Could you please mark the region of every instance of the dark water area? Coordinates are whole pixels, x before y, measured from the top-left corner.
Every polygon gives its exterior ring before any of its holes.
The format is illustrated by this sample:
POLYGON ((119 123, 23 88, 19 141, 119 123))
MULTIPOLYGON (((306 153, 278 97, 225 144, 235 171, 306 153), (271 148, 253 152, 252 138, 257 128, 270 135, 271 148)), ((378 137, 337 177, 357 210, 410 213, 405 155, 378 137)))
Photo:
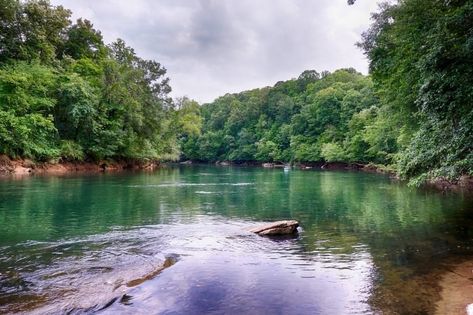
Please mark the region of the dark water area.
POLYGON ((137 314, 298 314, 432 314, 442 294, 441 280, 456 264, 473 259, 473 197, 465 192, 444 193, 407 187, 384 176, 354 172, 279 170, 201 166, 163 168, 155 172, 109 174, 61 177, 43 176, 0 180, 0 313, 21 313, 44 314, 60 313, 137 314), (297 219, 302 228, 298 236, 286 238, 268 238, 248 233, 247 229, 256 225, 282 219, 297 219))

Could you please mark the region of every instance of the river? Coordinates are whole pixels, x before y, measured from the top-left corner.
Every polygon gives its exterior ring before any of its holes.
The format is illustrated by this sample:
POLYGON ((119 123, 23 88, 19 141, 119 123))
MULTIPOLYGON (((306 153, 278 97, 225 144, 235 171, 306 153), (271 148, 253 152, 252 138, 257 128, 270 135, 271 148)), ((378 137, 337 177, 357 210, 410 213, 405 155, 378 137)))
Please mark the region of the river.
POLYGON ((463 192, 441 193, 424 189, 414 189, 381 175, 356 172, 312 171, 202 166, 167 167, 153 172, 61 176, 36 176, 0 180, 0 313, 50 314, 54 313, 145 314, 371 314, 434 313, 448 290, 442 284, 454 275, 469 283, 468 276, 459 275, 455 268, 473 260, 473 197, 463 192), (297 237, 273 238, 262 237, 246 232, 249 227, 281 219, 297 219, 302 225, 297 237))

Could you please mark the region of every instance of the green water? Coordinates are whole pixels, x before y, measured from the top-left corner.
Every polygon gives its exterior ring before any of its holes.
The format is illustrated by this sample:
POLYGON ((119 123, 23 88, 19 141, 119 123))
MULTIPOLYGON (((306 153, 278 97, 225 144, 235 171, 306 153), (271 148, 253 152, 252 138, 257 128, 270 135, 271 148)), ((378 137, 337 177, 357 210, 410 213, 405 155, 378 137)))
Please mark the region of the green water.
POLYGON ((470 195, 457 192, 448 194, 409 188, 384 176, 354 172, 290 171, 248 168, 201 167, 170 167, 150 173, 129 173, 58 177, 32 177, 0 180, 0 313, 28 312, 45 314, 63 312, 208 314, 213 313, 329 314, 386 312, 403 313, 433 313, 440 291, 438 281, 449 266, 470 258, 472 253, 473 199, 470 195), (303 229, 296 238, 270 239, 257 236, 246 231, 248 227, 280 219, 298 219, 303 229), (167 268, 160 272, 165 261, 167 268))

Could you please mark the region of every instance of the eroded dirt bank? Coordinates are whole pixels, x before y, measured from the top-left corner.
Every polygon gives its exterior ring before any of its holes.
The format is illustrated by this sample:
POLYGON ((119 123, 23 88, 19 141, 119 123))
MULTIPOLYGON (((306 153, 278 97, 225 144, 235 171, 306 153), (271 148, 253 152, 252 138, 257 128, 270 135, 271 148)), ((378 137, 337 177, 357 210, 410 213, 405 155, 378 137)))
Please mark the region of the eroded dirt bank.
POLYGON ((94 172, 115 171, 135 169, 154 169, 160 166, 160 163, 156 161, 149 161, 145 162, 137 161, 111 161, 89 162, 72 162, 64 161, 55 163, 45 162, 36 162, 26 159, 11 159, 4 155, 0 155, 0 175, 6 176, 11 175, 20 176, 34 174, 52 174, 57 175, 78 172, 94 172))

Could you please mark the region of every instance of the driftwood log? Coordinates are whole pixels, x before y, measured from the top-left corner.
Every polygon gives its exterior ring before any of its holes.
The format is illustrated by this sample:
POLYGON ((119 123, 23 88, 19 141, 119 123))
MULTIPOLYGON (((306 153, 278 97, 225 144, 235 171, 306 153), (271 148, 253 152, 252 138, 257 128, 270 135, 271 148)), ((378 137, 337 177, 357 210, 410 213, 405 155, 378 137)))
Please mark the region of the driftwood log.
POLYGON ((279 221, 252 228, 248 231, 261 235, 284 235, 293 234, 297 233, 297 228, 299 225, 298 221, 292 220, 287 220, 283 221, 279 221))

